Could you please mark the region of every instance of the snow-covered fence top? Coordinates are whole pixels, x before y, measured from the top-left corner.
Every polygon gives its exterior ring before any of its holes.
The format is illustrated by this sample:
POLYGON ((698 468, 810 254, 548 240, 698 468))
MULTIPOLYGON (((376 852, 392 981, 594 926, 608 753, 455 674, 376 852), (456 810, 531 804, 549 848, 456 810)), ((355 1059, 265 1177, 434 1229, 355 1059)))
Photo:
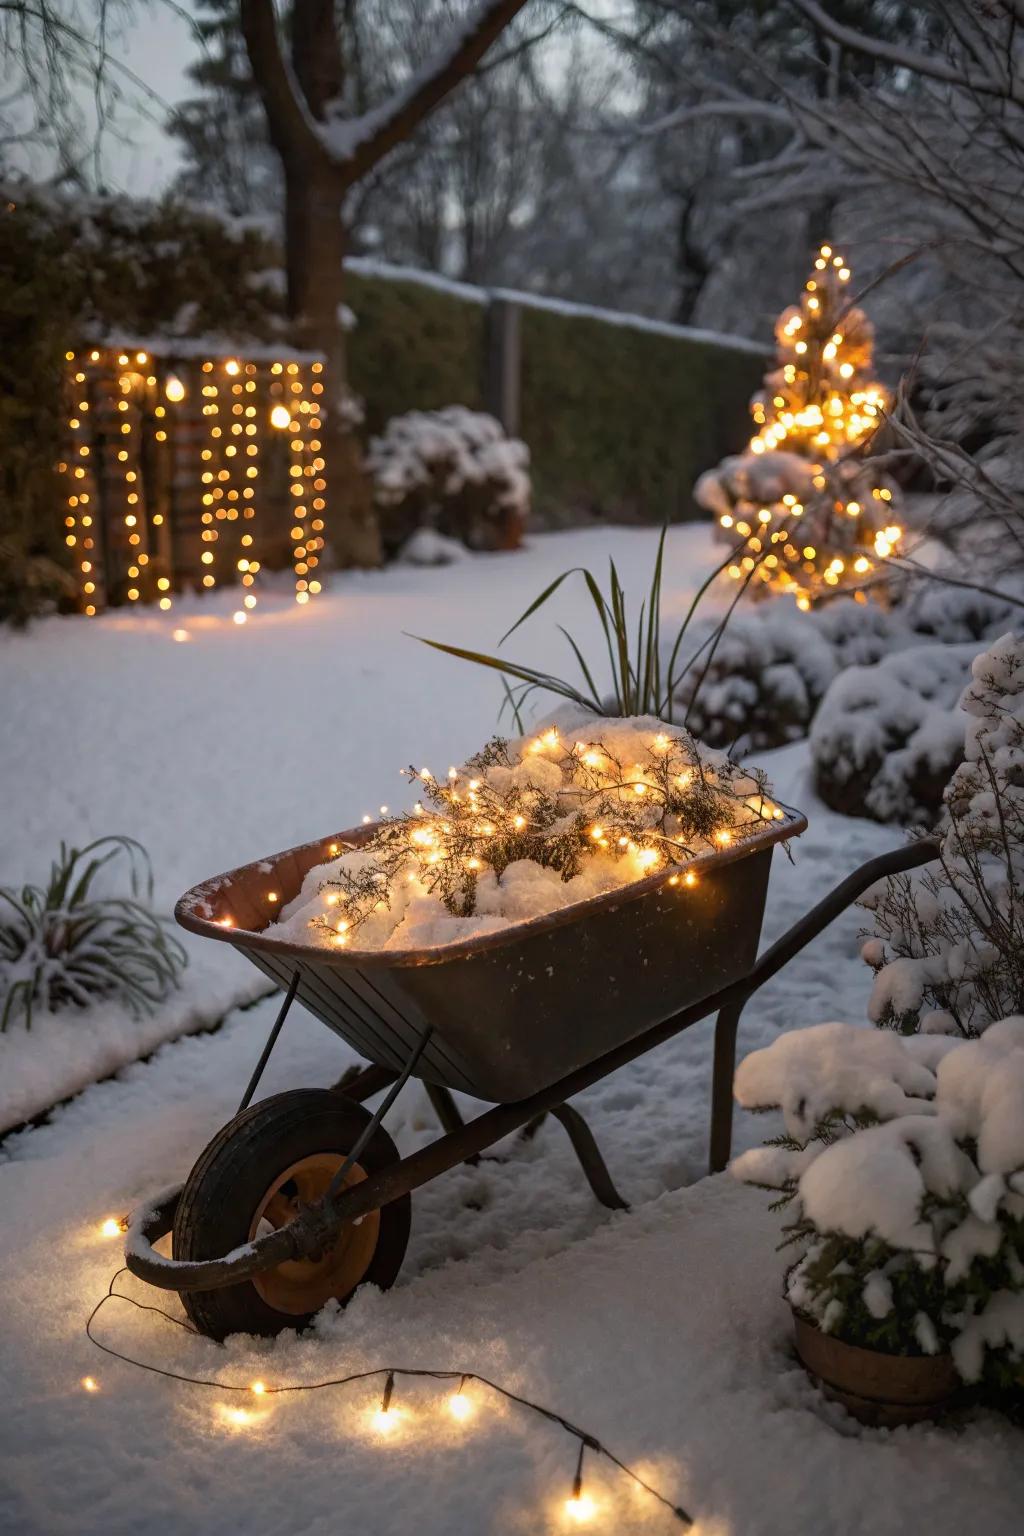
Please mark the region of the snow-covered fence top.
POLYGON ((365 257, 351 257, 345 261, 346 270, 368 278, 379 278, 386 281, 413 282, 471 303, 487 306, 496 300, 515 304, 520 307, 540 309, 569 316, 588 318, 654 334, 730 348, 761 358, 770 350, 770 344, 711 330, 679 325, 626 311, 615 310, 522 290, 481 287, 415 268, 365 257))

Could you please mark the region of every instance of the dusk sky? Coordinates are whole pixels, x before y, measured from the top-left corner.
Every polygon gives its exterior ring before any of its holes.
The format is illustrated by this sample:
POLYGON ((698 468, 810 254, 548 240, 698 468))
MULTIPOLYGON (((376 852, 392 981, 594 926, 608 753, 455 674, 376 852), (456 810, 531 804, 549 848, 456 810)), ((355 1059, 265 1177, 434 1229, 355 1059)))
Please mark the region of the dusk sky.
MULTIPOLYGON (((111 52, 124 63, 170 106, 187 93, 186 68, 199 49, 184 17, 163 4, 148 4, 132 12, 111 52)), ((119 135, 110 134, 104 146, 103 163, 110 186, 144 195, 161 189, 172 175, 177 162, 176 144, 162 130, 165 109, 155 102, 146 103, 134 92, 134 98, 126 99, 118 118, 119 135)), ((194 9, 185 1, 181 10, 194 9)))

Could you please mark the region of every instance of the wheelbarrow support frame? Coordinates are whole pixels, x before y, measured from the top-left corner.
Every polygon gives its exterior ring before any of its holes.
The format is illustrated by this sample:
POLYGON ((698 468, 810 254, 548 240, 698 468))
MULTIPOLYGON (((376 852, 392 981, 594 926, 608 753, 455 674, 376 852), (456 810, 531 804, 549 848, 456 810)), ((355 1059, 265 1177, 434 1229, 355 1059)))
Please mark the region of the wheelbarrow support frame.
MULTIPOLYGON (((409 1156, 358 1183, 342 1189, 343 1171, 324 1200, 303 1210, 292 1222, 222 1258, 191 1262, 169 1260, 154 1252, 151 1244, 171 1229, 180 1191, 174 1191, 136 1216, 130 1232, 125 1262, 134 1274, 159 1288, 179 1290, 208 1290, 238 1283, 283 1262, 321 1251, 345 1222, 353 1221, 415 1190, 437 1176, 475 1158, 510 1135, 535 1127, 549 1112, 563 1124, 595 1196, 611 1208, 625 1208, 585 1120, 567 1100, 716 1011, 709 1164, 711 1173, 724 1169, 731 1151, 733 1078, 738 1027, 745 1003, 766 983, 877 881, 925 865, 940 856, 936 840, 920 839, 861 864, 763 953, 747 974, 533 1094, 514 1103, 498 1104, 466 1123, 450 1093, 436 1085, 425 1085, 446 1134, 409 1156)), ((362 1100, 386 1087, 390 1089, 367 1130, 371 1134, 414 1069, 427 1040, 421 1036, 400 1073, 373 1064, 341 1079, 336 1089, 362 1100)), ((291 986, 242 1100, 242 1108, 251 1100, 296 992, 291 986)), ((357 1159, 362 1137, 345 1164, 357 1159)))

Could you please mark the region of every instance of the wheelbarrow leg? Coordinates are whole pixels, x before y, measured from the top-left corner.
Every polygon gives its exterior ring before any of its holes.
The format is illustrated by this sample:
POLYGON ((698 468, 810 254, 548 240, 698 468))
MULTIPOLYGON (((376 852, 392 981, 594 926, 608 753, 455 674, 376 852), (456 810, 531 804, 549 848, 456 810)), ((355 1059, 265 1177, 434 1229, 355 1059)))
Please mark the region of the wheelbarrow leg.
POLYGON ((712 1094, 712 1110, 709 1153, 709 1171, 713 1174, 724 1170, 731 1157, 733 1107, 733 1085, 738 1025, 745 999, 725 1006, 719 1011, 715 1027, 712 1094))
POLYGON ((363 1066, 354 1064, 347 1069, 333 1086, 333 1091, 340 1092, 360 1103, 390 1086, 399 1075, 395 1070, 378 1064, 370 1064, 363 1066))
POLYGON ((252 1099, 283 1026, 296 994, 300 976, 299 968, 295 970, 291 979, 282 1005, 238 1108, 238 1115, 247 1108, 252 1099))
POLYGON ((551 1113, 564 1127, 593 1194, 607 1208, 615 1210, 628 1210, 629 1206, 616 1189, 595 1139, 584 1117, 567 1102, 552 1108, 551 1113))
POLYGON ((425 1082, 423 1084, 430 1102, 444 1131, 450 1133, 462 1129, 465 1123, 450 1091, 442 1085, 425 1082))

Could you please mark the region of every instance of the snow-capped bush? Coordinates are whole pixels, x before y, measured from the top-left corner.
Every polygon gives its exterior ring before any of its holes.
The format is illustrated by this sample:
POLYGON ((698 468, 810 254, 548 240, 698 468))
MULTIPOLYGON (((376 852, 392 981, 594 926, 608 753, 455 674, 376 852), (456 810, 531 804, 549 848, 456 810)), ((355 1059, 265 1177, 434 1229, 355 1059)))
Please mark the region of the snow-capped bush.
MULTIPOLYGON (((677 713, 681 718, 698 692, 687 722, 699 738, 716 747, 766 750, 806 736, 827 689, 839 673, 851 667, 869 667, 925 641, 937 644, 979 642, 1004 630, 1013 605, 989 596, 927 580, 908 583, 894 608, 842 595, 808 612, 799 612, 790 599, 781 598, 751 613, 734 615, 717 645, 704 679, 701 657, 676 690, 677 713)), ((939 793, 957 758, 939 760, 937 782, 932 782, 932 770, 925 767, 923 814, 933 814, 939 793)), ((884 819, 900 818, 899 805, 915 801, 915 788, 902 786, 884 819)), ((916 669, 896 664, 904 685, 913 690, 916 669)), ((694 627, 694 650, 715 628, 707 623, 694 627)), ((855 785, 845 803, 859 814, 866 814, 855 785)), ((955 668, 949 706, 967 670, 955 668)), ((895 763, 896 776, 918 772, 917 764, 895 763)), ((934 688, 934 667, 923 672, 926 691, 934 688)), ((919 705, 914 714, 923 718, 927 711, 919 705)), ((934 664, 944 674, 942 662, 934 664)))
MULTIPOLYGON (((687 673, 676 693, 678 717, 689 711, 688 726, 698 738, 717 748, 762 751, 805 737, 821 700, 837 669, 831 646, 813 642, 814 615, 802 615, 790 604, 778 603, 761 613, 733 617, 719 642, 704 678, 700 661, 687 673)), ((712 629, 706 625, 694 635, 694 648, 712 629)))
POLYGON ((391 419, 384 433, 371 441, 366 463, 372 475, 384 546, 393 555, 419 528, 428 527, 477 549, 504 549, 517 547, 530 506, 529 450, 523 442, 507 437, 497 419, 460 405, 437 411, 415 411, 391 419))
POLYGON ((863 903, 873 912, 873 929, 862 951, 876 973, 868 1011, 874 1022, 900 1030, 979 1035, 993 1020, 1024 1010, 1024 637, 1009 632, 972 663, 972 679, 960 702, 967 719, 965 758, 945 789, 941 867, 892 878, 867 895, 863 903))
POLYGON ((923 1036, 904 1038, 838 1022, 790 1033, 746 1058, 736 1074, 735 1097, 748 1110, 782 1109, 786 1132, 765 1146, 740 1155, 730 1166, 734 1176, 772 1191, 793 1211, 784 1231, 798 1254, 784 1281, 786 1298, 803 1318, 847 1343, 899 1355, 930 1355, 949 1350, 963 1380, 1018 1392, 1024 1357, 1024 1016, 994 1023, 983 1040, 966 1042, 923 1036))
POLYGON ((106 837, 75 851, 62 844, 45 887, 27 886, 18 891, 0 887, 0 1030, 20 1015, 29 1028, 36 1010, 55 1012, 64 1007, 86 1007, 101 999, 115 999, 136 1016, 151 1010, 178 983, 187 958, 182 947, 167 930, 166 920, 154 915, 138 896, 148 902, 153 892, 147 856, 141 846, 126 837, 106 837), (103 870, 120 857, 128 863, 128 894, 98 894, 94 887, 103 870))
POLYGON ((830 686, 809 732, 816 789, 826 804, 840 813, 907 825, 932 824, 941 808, 944 787, 963 755, 964 721, 957 704, 976 646, 929 645, 900 650, 871 666, 853 666, 842 672, 830 686))

